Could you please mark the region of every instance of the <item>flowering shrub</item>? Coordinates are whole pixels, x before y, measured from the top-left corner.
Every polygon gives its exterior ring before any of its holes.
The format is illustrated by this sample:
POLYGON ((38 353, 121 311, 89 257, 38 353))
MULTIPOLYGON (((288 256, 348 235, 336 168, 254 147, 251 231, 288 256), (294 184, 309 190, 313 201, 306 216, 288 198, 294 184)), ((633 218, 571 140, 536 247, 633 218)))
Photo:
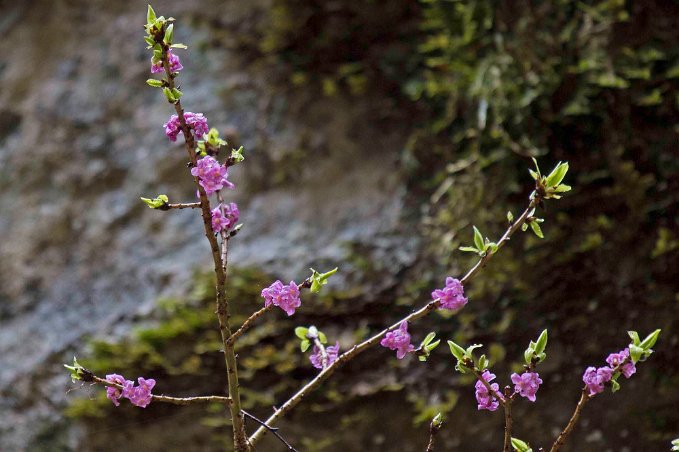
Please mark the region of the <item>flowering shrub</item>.
MULTIPOLYGON (((175 112, 164 126, 167 137, 174 142, 181 131, 198 197, 198 203, 172 203, 166 194, 142 199, 150 208, 165 211, 188 208, 199 208, 212 254, 216 284, 216 311, 225 363, 228 395, 199 396, 183 398, 152 394, 157 381, 138 377, 136 385, 117 373, 100 378, 74 360, 73 365, 67 365, 72 379, 106 386, 106 397, 117 407, 122 399, 127 399, 134 405, 144 408, 154 401, 183 405, 214 402, 228 406, 232 429, 234 451, 251 451, 266 433, 272 433, 291 450, 295 450, 273 426, 342 365, 377 344, 396 352, 396 358, 402 360, 410 354, 425 362, 440 343, 435 332, 429 332, 416 348, 408 326, 441 309, 456 314, 468 304, 463 289, 489 262, 516 232, 530 230, 539 238, 545 237, 540 226, 545 220, 536 216, 537 211, 546 201, 559 199, 572 188, 562 183, 569 169, 568 163, 558 163, 550 173, 543 174, 534 158, 535 168, 528 171, 535 182, 526 209, 516 218, 508 211, 506 232, 496 241, 492 241, 473 225, 473 244, 461 247, 461 251, 478 255, 477 263, 460 279, 447 277, 444 288, 433 290, 431 300, 401 319, 340 353, 340 341, 329 347, 326 335, 315 326, 295 328, 294 333, 300 340, 301 353, 311 350, 308 362, 319 371, 315 377, 276 409, 267 420, 259 420, 241 406, 236 347, 239 339, 258 320, 278 307, 291 317, 302 307, 301 290, 308 289, 312 294, 320 291, 337 269, 321 273, 311 268, 311 275, 299 284, 292 281, 287 285, 278 280, 261 290, 264 306, 252 314, 236 330, 231 323, 231 305, 226 296, 228 243, 241 229, 237 204, 224 200, 224 189, 236 188, 228 179, 228 169, 244 161, 242 148, 234 149, 225 157, 221 154, 227 144, 215 129, 210 129, 203 113, 184 112, 181 100, 183 94, 174 82, 183 66, 171 49, 187 49, 184 45, 173 42, 174 20, 156 16, 154 10, 148 6, 145 42, 153 53, 151 73, 164 75, 162 79, 149 79, 146 84, 161 90, 175 112), (245 418, 255 421, 259 426, 252 434, 246 431, 245 418)), ((536 368, 546 359, 548 332, 543 330, 536 341, 531 341, 524 353, 523 372, 510 375, 513 386, 502 386, 490 369, 491 362, 484 354, 477 356, 474 351, 483 345, 477 344, 464 347, 448 339, 457 372, 473 375, 475 382, 475 394, 479 410, 495 411, 502 407, 505 414, 504 451, 528 452, 532 450, 528 443, 512 436, 512 404, 521 397, 535 403, 542 380, 536 368)), ((648 359, 661 331, 656 330, 642 340, 636 332, 629 332, 632 342, 620 352, 609 354, 606 367, 587 367, 583 376, 584 387, 574 413, 551 447, 551 452, 558 451, 573 429, 586 402, 610 386, 613 392, 620 390, 619 375, 629 378, 636 372, 636 363, 648 359)), ((434 436, 443 426, 443 416, 437 415, 431 422, 429 450, 433 450, 434 436)))

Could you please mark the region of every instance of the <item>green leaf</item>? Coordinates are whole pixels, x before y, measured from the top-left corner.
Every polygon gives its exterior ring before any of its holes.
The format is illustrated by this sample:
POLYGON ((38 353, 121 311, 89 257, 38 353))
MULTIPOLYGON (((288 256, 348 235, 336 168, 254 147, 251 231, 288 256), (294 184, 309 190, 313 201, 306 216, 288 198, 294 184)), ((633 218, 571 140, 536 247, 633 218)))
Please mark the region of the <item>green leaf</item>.
POLYGON ((524 233, 528 228, 528 224, 526 223, 525 223, 523 225, 522 223, 521 229, 524 233))
POLYGON ((147 24, 153 24, 156 20, 156 16, 155 12, 149 3, 147 11, 147 24))
POLYGON ((458 248, 460 249, 458 250, 465 252, 472 252, 477 253, 481 251, 481 250, 476 249, 475 247, 463 246, 458 248))
POLYGON ((309 340, 303 340, 300 345, 300 348, 303 353, 307 351, 311 345, 309 340))
POLYGON ((160 80, 153 79, 149 79, 145 82, 150 86, 155 87, 161 87, 163 86, 163 82, 160 80))
POLYGON ((326 335, 322 332, 319 331, 318 334, 319 341, 323 344, 325 344, 327 343, 327 339, 326 335))
POLYGON ((145 42, 150 46, 147 48, 151 48, 156 45, 156 43, 154 39, 152 37, 148 36, 144 38, 145 42))
POLYGON ((424 362, 426 362, 427 358, 427 356, 425 355, 422 355, 418 356, 419 361, 424 362))
POLYGON ((296 327, 294 331, 296 336, 300 339, 303 340, 307 340, 307 338, 308 328, 304 327, 296 327))
POLYGON ((425 346, 425 350, 428 352, 430 352, 433 350, 440 344, 441 340, 437 340, 432 343, 425 346))
POLYGON ((482 344, 474 344, 470 346, 465 350, 465 357, 468 358, 472 359, 473 357, 473 351, 474 349, 482 347, 482 344))
POLYGON ((633 363, 636 364, 644 353, 644 349, 639 346, 638 346, 631 344, 629 347, 630 351, 630 355, 633 363))
POLYGON ((568 171, 569 167, 568 162, 563 163, 559 162, 553 170, 547 177, 546 183, 548 187, 554 187, 560 184, 563 179, 568 171))
POLYGON ((233 159, 234 163, 239 163, 243 161, 244 160, 244 156, 242 155, 243 151, 243 146, 240 146, 239 149, 232 149, 231 155, 231 159, 233 159))
POLYGON ((573 188, 571 186, 563 184, 561 184, 554 188, 554 191, 557 193, 564 193, 569 191, 573 188))
POLYGON ((484 248, 484 242, 482 234, 480 232, 476 226, 473 226, 474 232, 474 241, 475 245, 478 250, 483 250, 484 248))
POLYGON ((491 243, 488 243, 488 247, 491 253, 491 254, 495 254, 499 248, 497 244, 493 242, 489 242, 491 243))
POLYGON ((620 388, 620 384, 615 380, 611 380, 612 388, 612 392, 617 392, 620 388))
POLYGON ((538 354, 542 353, 545 349, 547 344, 548 338, 548 332, 546 328, 545 330, 543 330, 538 339, 536 343, 535 349, 535 353, 538 354))
POLYGON ((640 342, 640 338, 637 332, 635 331, 628 331, 628 333, 629 337, 633 340, 633 344, 635 345, 639 345, 641 341, 640 342))
POLYGON ((511 444, 515 451, 520 452, 532 452, 532 450, 527 443, 517 438, 515 438, 511 437, 511 444))
POLYGON ((448 340, 447 342, 450 348, 451 353, 459 360, 457 361, 460 361, 464 358, 465 352, 464 348, 463 348, 457 344, 452 341, 448 340))
POLYGON ((319 273, 312 268, 311 283, 310 291, 313 293, 316 293, 320 291, 321 287, 327 283, 328 278, 334 274, 338 271, 338 267, 335 267, 334 269, 322 274, 319 273))
POLYGON ((513 223, 514 219, 514 216, 512 212, 510 211, 508 211, 507 214, 507 219, 510 224, 513 223))
POLYGON ((442 417, 442 413, 438 413, 432 420, 431 424, 436 428, 440 428, 443 422, 442 417))
POLYGON ((177 101, 176 100, 173 95, 171 90, 167 87, 163 87, 163 92, 169 102, 173 103, 177 101))
POLYGON ((77 361, 76 357, 74 357, 73 360, 73 365, 71 366, 64 364, 65 368, 69 369, 72 382, 74 383, 79 380, 82 380, 83 368, 77 361))
POLYGON ((537 221, 532 221, 530 224, 530 226, 535 235, 542 239, 544 236, 542 231, 537 221))
POLYGON ((155 209, 160 208, 167 204, 169 200, 169 198, 165 195, 158 195, 156 198, 152 199, 141 197, 140 199, 144 202, 149 206, 149 208, 155 209))
POLYGON ((526 365, 530 365, 532 361, 532 357, 533 357, 535 351, 534 350, 532 347, 528 347, 524 352, 524 357, 526 364, 526 365))
POLYGON ((176 48, 185 49, 189 48, 184 44, 180 43, 175 43, 170 46, 170 48, 176 48))
POLYGON ((532 159, 533 161, 538 175, 542 175, 541 174, 537 160, 536 161, 535 157, 532 157, 532 159))
POLYGON ((661 331, 660 329, 657 329, 646 337, 639 345, 644 351, 646 351, 652 348, 655 344, 658 338, 661 331))
POLYGON ((166 28, 164 36, 164 41, 166 45, 170 45, 172 44, 173 36, 173 30, 174 24, 171 24, 166 28))
POLYGON ((172 94, 175 99, 179 99, 181 98, 183 94, 180 90, 176 88, 172 88, 172 94))
POLYGON ((540 176, 538 173, 530 169, 529 168, 529 172, 532 178, 537 181, 540 176))
POLYGON ((425 347, 427 345, 435 338, 436 334, 435 332, 430 332, 430 334, 429 332, 423 341, 422 340, 421 347, 425 347))
POLYGON ((480 356, 478 362, 478 366, 479 370, 483 371, 484 370, 487 368, 489 363, 487 358, 485 354, 484 354, 480 356))

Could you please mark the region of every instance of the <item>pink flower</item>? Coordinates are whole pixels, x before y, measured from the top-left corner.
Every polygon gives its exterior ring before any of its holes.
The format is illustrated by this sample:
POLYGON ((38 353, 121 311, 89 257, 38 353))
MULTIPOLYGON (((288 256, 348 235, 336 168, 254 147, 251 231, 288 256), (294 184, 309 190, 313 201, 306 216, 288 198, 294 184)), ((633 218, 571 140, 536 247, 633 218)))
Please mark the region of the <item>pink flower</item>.
POLYGON ((611 367, 601 367, 597 369, 594 367, 588 367, 583 375, 583 381, 589 391, 590 396, 603 392, 604 388, 604 384, 611 380, 613 373, 611 367))
MULTIPOLYGON (((122 393, 125 391, 115 387, 109 386, 106 388, 107 398, 116 406, 120 405, 119 399, 122 397, 127 397, 122 393)), ((124 386, 127 382, 123 376, 116 374, 110 374, 106 376, 106 380, 110 382, 119 384, 124 386)), ((128 382, 134 384, 130 381, 127 381, 128 382)))
POLYGON ((515 392, 517 392, 523 397, 527 398, 533 402, 536 400, 536 393, 542 381, 539 377, 539 374, 535 372, 525 372, 519 376, 516 372, 511 375, 511 379, 515 386, 515 392))
POLYGON ((232 189, 236 186, 228 180, 228 175, 227 168, 219 163, 213 156, 206 156, 199 160, 198 159, 196 166, 191 169, 191 174, 199 179, 199 183, 204 189, 207 195, 210 195, 219 190, 226 188, 232 189))
POLYGON ((414 346, 411 343, 411 337, 407 331, 408 325, 405 320, 400 324, 398 329, 386 333, 385 337, 381 340, 380 344, 385 347, 397 351, 397 359, 403 359, 406 355, 408 353, 415 350, 414 346))
MULTIPOLYGON (((170 72, 175 73, 173 72, 178 72, 183 69, 183 67, 178 56, 173 54, 171 50, 168 50, 167 54, 170 72)), ((164 71, 163 66, 161 61, 156 64, 151 64, 151 73, 159 73, 164 71)))
MULTIPOLYGON (((490 393, 486 387, 481 381, 477 381, 475 385, 475 393, 478 404, 478 410, 483 410, 496 411, 499 405, 499 401, 495 395, 490 393)), ((482 377, 486 382, 490 382, 497 377, 487 370, 483 372, 482 377)), ((500 396, 504 400, 501 394, 499 394, 499 387, 498 383, 492 383, 490 386, 492 390, 500 396)))
POLYGON ((617 353, 612 353, 607 357, 606 361, 612 369, 614 369, 627 360, 629 361, 624 364, 620 369, 622 373, 626 378, 630 378, 636 371, 635 365, 631 360, 628 360, 630 353, 628 348, 626 348, 617 353))
POLYGON ((451 277, 446 277, 446 286, 442 289, 437 289, 432 292, 432 297, 434 300, 439 299, 439 309, 444 309, 456 311, 467 305, 468 299, 464 295, 464 289, 460 281, 451 277))
POLYGON ((297 307, 301 306, 300 293, 297 284, 292 281, 286 287, 279 279, 270 286, 262 290, 261 295, 265 300, 265 307, 272 306, 270 305, 277 306, 284 310, 287 314, 289 316, 293 315, 297 307))
MULTIPOLYGON (((336 361, 339 353, 339 341, 334 346, 330 346, 325 349, 327 357, 327 366, 329 366, 336 361)), ((309 358, 313 366, 318 369, 323 369, 322 356, 319 348, 314 345, 313 352, 309 358)))
MULTIPOLYGON (((208 133, 209 129, 206 119, 203 114, 199 113, 185 112, 184 117, 185 121, 189 129, 193 130, 194 137, 199 138, 208 133)), ((180 121, 177 115, 172 115, 168 121, 164 126, 166 135, 171 141, 175 142, 179 132, 182 132, 180 121)))
POLYGON ((211 211, 212 221, 212 228, 214 232, 218 232, 232 228, 238 220, 239 216, 239 211, 237 205, 234 203, 230 203, 224 206, 224 211, 222 214, 222 206, 221 204, 211 211))
POLYGON ((151 391, 157 382, 153 379, 144 379, 143 377, 139 377, 138 380, 139 386, 133 388, 132 393, 128 397, 131 403, 137 406, 144 408, 151 402, 152 398, 151 391))

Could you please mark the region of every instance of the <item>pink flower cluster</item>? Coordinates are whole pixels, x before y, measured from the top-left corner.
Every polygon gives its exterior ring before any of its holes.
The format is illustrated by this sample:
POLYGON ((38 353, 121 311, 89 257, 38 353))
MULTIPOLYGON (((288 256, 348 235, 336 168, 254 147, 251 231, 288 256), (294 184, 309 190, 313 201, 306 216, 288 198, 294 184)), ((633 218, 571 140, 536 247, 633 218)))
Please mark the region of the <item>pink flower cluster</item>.
POLYGON ((197 162, 196 166, 191 169, 191 174, 199 179, 199 184, 204 188, 207 195, 210 195, 219 190, 225 188, 234 189, 234 184, 228 181, 228 175, 227 168, 219 163, 213 156, 205 156, 197 162))
MULTIPOLYGON (((330 346, 325 349, 327 357, 327 365, 329 366, 336 361, 339 354, 339 341, 334 346, 330 346)), ((318 369, 322 369, 323 367, 321 350, 318 347, 314 346, 313 351, 309 358, 313 366, 318 369)))
POLYGON ((511 374, 511 378, 512 382, 515 386, 515 392, 519 393, 521 396, 526 398, 533 402, 536 400, 536 393, 540 385, 543 381, 539 378, 539 374, 536 372, 525 372, 520 375, 516 373, 511 374))
POLYGON ((606 360, 609 366, 597 368, 591 366, 587 368, 583 375, 583 379, 590 396, 603 392, 605 383, 609 382, 612 378, 614 374, 614 370, 624 362, 627 361, 619 370, 626 378, 630 378, 636 371, 635 365, 629 358, 629 349, 627 348, 617 353, 613 353, 608 356, 606 360))
MULTIPOLYGON (((167 55, 170 71, 171 73, 178 72, 183 69, 183 67, 178 56, 173 54, 171 50, 168 50, 167 55)), ((152 63, 151 68, 151 73, 160 73, 164 71, 163 65, 161 61, 156 64, 152 63)))
MULTIPOLYGON (((477 381, 475 385, 476 392, 475 393, 478 404, 478 410, 483 410, 496 411, 499 405, 499 401, 495 395, 490 393, 485 385, 481 381, 477 381)), ((482 377, 485 381, 489 383, 496 378, 496 375, 491 373, 487 370, 483 372, 482 377)), ((493 391, 502 397, 499 391, 499 387, 498 383, 493 383, 489 385, 493 391)))
MULTIPOLYGON (((195 137, 199 138, 208 133, 209 131, 207 120, 202 113, 184 112, 184 118, 187 125, 192 131, 195 137)), ((164 124, 165 132, 166 136, 173 142, 175 142, 179 132, 182 132, 180 122, 177 115, 172 115, 166 124, 164 124)))
POLYGON ((270 286, 262 290, 261 295, 265 300, 265 307, 274 306, 278 306, 290 316, 294 314, 296 308, 301 307, 300 292, 298 286, 294 281, 291 281, 289 285, 284 285, 279 279, 270 286))
POLYGON ((233 227, 239 219, 239 211, 236 203, 232 202, 223 206, 223 213, 221 204, 211 211, 211 216, 212 228, 214 232, 226 231, 233 227))
POLYGON ((432 300, 440 299, 439 308, 456 311, 467 305, 468 299, 464 295, 464 289, 460 281, 451 277, 446 277, 446 285, 444 288, 435 290, 432 293, 432 300))
POLYGON ((386 333, 385 337, 381 340, 380 345, 397 351, 397 359, 403 359, 406 355, 406 354, 415 350, 414 346, 411 343, 411 337, 407 330, 408 326, 407 321, 404 320, 400 325, 398 329, 386 333))
POLYGON ((106 380, 123 386, 122 390, 116 387, 109 386, 106 390, 107 398, 116 406, 120 405, 119 398, 128 398, 133 405, 144 408, 150 404, 152 397, 151 391, 156 383, 154 379, 145 379, 142 377, 138 377, 138 386, 134 387, 134 382, 130 380, 126 380, 123 376, 116 374, 110 374, 106 376, 106 380))

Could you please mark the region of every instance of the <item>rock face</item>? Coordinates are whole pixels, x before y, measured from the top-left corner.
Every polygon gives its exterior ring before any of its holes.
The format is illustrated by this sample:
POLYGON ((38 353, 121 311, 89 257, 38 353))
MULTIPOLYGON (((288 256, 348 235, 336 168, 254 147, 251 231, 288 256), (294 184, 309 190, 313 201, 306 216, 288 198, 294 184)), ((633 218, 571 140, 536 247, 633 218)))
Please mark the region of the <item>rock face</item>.
MULTIPOLYGON (((151 316, 157 297, 181 292, 194 269, 211 263, 197 211, 158 212, 147 209, 138 198, 166 192, 173 201, 190 201, 194 197, 183 148, 166 140, 162 126, 172 112, 159 93, 145 85, 151 63, 142 39, 145 2, 41 1, 6 5, 0 20, 0 186, 0 357, 0 450, 21 450, 34 441, 42 426, 58 420, 68 385, 61 363, 82 350, 87 336, 124 334, 138 319, 151 316)), ((215 128, 236 131, 246 149, 246 162, 230 171, 237 190, 228 194, 240 205, 244 227, 231 248, 230 263, 261 266, 286 278, 301 278, 309 265, 340 264, 348 243, 376 243, 395 272, 408 263, 410 254, 398 254, 403 238, 399 235, 404 193, 396 162, 408 127, 394 127, 376 133, 370 122, 377 108, 366 99, 349 102, 338 98, 314 98, 296 90, 281 94, 267 74, 256 70, 234 52, 212 44, 205 10, 231 24, 267 2, 215 2, 199 6, 179 1, 163 3, 162 14, 180 18, 174 38, 189 45, 189 52, 181 54, 185 69, 181 76, 186 110, 203 112, 215 128)), ((77 433, 71 432, 70 447, 77 445, 77 433)))

